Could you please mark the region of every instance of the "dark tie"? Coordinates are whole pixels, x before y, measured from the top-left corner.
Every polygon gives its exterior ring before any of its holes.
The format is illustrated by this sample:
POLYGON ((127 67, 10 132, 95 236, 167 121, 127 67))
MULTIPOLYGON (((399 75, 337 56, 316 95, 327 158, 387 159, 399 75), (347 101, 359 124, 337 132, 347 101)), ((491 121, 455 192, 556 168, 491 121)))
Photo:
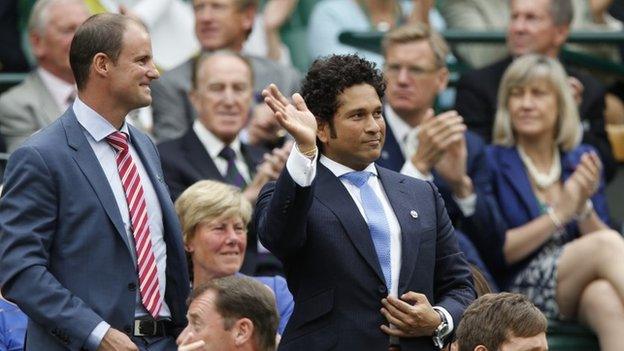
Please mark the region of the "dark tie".
POLYGON ((360 196, 370 233, 387 286, 389 292, 391 288, 391 267, 390 244, 390 228, 383 209, 383 205, 371 186, 367 182, 370 176, 374 176, 373 172, 361 171, 359 172, 350 172, 340 176, 360 189, 360 196))
POLYGON ((137 257, 137 264, 140 287, 140 293, 143 304, 152 317, 157 318, 162 304, 162 299, 160 293, 157 267, 152 247, 150 230, 148 221, 147 208, 140 176, 137 168, 129 151, 128 138, 125 133, 116 131, 106 137, 107 142, 115 149, 118 169, 126 197, 131 223, 131 228, 134 238, 137 257))
POLYGON ((238 170, 235 163, 236 159, 236 154, 234 150, 228 146, 225 146, 219 154, 218 156, 226 160, 227 162, 227 169, 225 177, 224 177, 227 183, 234 185, 240 188, 244 188, 246 186, 246 182, 238 170))

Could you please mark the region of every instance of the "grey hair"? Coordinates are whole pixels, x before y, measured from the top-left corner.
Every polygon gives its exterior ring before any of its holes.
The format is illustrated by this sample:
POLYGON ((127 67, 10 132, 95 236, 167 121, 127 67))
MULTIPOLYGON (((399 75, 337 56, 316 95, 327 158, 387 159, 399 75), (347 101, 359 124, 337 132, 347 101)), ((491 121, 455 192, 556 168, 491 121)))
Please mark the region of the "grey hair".
POLYGON ((83 0, 37 0, 32 9, 28 21, 27 28, 29 33, 37 32, 39 34, 43 34, 49 22, 49 9, 50 7, 64 3, 75 3, 84 6, 86 10, 87 8, 83 0))

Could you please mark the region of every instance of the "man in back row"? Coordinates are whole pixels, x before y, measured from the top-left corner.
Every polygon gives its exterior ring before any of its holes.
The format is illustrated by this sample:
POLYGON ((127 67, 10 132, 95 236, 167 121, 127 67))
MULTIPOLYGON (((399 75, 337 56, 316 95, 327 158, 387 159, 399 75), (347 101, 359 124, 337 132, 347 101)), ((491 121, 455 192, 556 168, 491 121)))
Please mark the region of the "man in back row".
MULTIPOLYGON (((507 45, 511 56, 486 67, 463 74, 457 85, 456 109, 463 116, 468 127, 484 138, 490 143, 497 104, 498 89, 503 74, 514 58, 531 53, 535 53, 557 58, 569 34, 573 13, 572 0, 510 0, 511 17, 507 32, 507 45)), ((612 178, 617 168, 605 130, 605 89, 600 82, 588 74, 565 66, 570 79, 570 83, 575 91, 584 133, 582 142, 595 146, 602 161, 607 180, 612 178)))
MULTIPOLYGON (((256 11, 258 7, 258 0, 193 0, 193 7, 195 15, 195 33, 203 51, 207 52, 226 49, 236 52, 240 52, 247 37, 251 31, 256 11)), ((196 58, 192 58, 181 65, 165 73, 160 81, 154 84, 153 91, 154 101, 153 105, 154 135, 159 142, 176 138, 182 136, 192 125, 196 117, 197 113, 188 97, 192 84, 192 74, 196 58)), ((281 89, 289 94, 298 91, 300 75, 294 68, 285 66, 267 59, 253 56, 248 56, 254 73, 254 92, 258 98, 261 90, 271 83, 275 83, 281 89)))

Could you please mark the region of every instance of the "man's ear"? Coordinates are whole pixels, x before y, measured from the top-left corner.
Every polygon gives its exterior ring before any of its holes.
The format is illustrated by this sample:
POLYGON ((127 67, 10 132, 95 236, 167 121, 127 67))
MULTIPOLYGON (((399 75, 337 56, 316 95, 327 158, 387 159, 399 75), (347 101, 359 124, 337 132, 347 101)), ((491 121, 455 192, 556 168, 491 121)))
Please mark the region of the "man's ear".
POLYGON ((240 346, 246 343, 253 337, 254 331, 254 327, 253 323, 250 319, 246 318, 242 318, 237 320, 234 326, 232 327, 231 331, 233 334, 233 339, 236 346, 240 346))
POLYGON ((568 25, 560 25, 555 27, 556 29, 556 34, 554 40, 555 40, 555 44, 559 49, 563 46, 567 39, 569 35, 570 30, 570 26, 568 25))
POLYGON ((196 88, 193 88, 189 91, 188 96, 190 101, 195 110, 195 111, 199 112, 200 110, 201 103, 200 102, 200 97, 198 92, 196 88))
POLYGON ((475 347, 474 351, 488 351, 487 347, 486 347, 483 345, 479 345, 475 347))
POLYGON ((95 55, 92 60, 92 68, 95 74, 99 76, 104 77, 108 76, 109 72, 111 68, 112 62, 109 57, 105 54, 100 52, 95 55))
POLYGON ((247 8, 243 10, 242 22, 241 24, 245 30, 251 32, 251 31, 253 27, 255 17, 257 9, 255 6, 248 6, 247 8))
POLYGON ((436 78, 437 88, 437 92, 440 93, 446 89, 448 85, 449 79, 449 72, 448 68, 444 67, 441 67, 437 73, 436 78))
POLYGON ((42 42, 44 41, 42 37, 37 33, 30 33, 28 37, 33 55, 38 59, 44 55, 45 55, 45 44, 42 42))

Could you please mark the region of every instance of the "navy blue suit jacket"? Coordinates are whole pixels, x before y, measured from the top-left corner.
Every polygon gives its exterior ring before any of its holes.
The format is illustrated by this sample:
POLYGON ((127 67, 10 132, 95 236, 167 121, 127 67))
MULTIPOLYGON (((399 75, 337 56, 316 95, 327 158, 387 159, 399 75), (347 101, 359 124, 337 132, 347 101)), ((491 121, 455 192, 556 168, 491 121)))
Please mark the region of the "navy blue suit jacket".
MULTIPOLYGON (((267 184, 259 196, 254 217, 259 237, 265 246, 283 261, 290 290, 295 298, 295 308, 279 346, 279 350, 383 350, 388 348, 389 337, 380 330, 380 325, 388 323, 380 312, 381 301, 388 293, 367 224, 344 186, 326 167, 319 163, 316 178, 310 187, 298 187, 285 168, 277 182, 267 184)), ((432 304, 444 307, 458 324, 464 310, 475 297, 469 267, 457 246, 457 242, 442 200, 433 184, 421 181, 378 167, 379 177, 401 227, 402 260, 398 291, 399 295, 411 291, 424 294, 432 304), (412 210, 418 213, 417 219, 411 215, 412 210)), ((400 339, 401 350, 435 350, 430 337, 400 339)))
MULTIPOLYGON (((465 234, 478 249, 488 247, 483 244, 489 242, 504 225, 492 192, 491 179, 487 166, 485 155, 485 145, 482 139, 470 130, 465 133, 467 153, 467 175, 471 178, 477 198, 474 215, 465 217, 452 196, 452 191, 450 187, 442 177, 438 175, 436 171, 432 170, 433 179, 446 205, 447 210, 455 228, 461 230, 460 235, 465 234)), ((390 126, 386 124, 386 138, 381 157, 376 163, 380 165, 395 171, 400 171, 406 160, 390 126)), ((484 269, 481 263, 482 258, 488 265, 489 251, 479 251, 480 257, 468 257, 470 262, 477 265, 480 269, 484 269)), ((466 253, 470 255, 474 248, 466 248, 466 253)), ((489 278, 487 270, 484 275, 489 278)))
MULTIPOLYGON (((0 282, 4 296, 13 301, 29 316, 26 350, 79 350, 95 327, 103 320, 118 330, 130 332, 134 319, 138 280, 135 263, 131 255, 134 245, 128 241, 123 221, 105 174, 71 108, 56 121, 29 139, 11 155, 7 166, 3 196, 0 206, 0 282)), ((161 206, 163 218, 163 234, 167 249, 166 284, 165 300, 171 310, 173 324, 181 330, 186 324, 186 300, 189 293, 189 282, 179 223, 163 178, 156 148, 147 136, 129 125, 130 138, 150 178, 161 206)))
MULTIPOLYGON (((158 145, 158 149, 160 153, 161 160, 166 182, 170 190, 173 200, 177 199, 184 190, 199 180, 210 179, 225 182, 227 182, 217 168, 210 156, 192 128, 190 128, 183 137, 173 140, 164 142, 158 145)), ((256 168, 263 160, 263 156, 266 150, 249 144, 241 143, 241 152, 247 165, 252 177, 255 173, 256 168)))
MULTIPOLYGON (((492 173, 493 188, 505 226, 498 234, 498 238, 493 238, 486 249, 491 251, 492 263, 491 269, 502 289, 508 286, 515 277, 534 257, 538 250, 521 261, 509 267, 505 262, 502 251, 505 239, 506 230, 521 226, 542 215, 542 208, 532 189, 529 177, 515 147, 509 147, 490 145, 486 150, 489 167, 492 173)), ((582 154, 596 149, 591 146, 583 144, 571 151, 561 153, 562 177, 563 182, 573 173, 580 160, 582 154)), ((609 224, 607 204, 604 189, 604 181, 601 181, 599 189, 591 199, 598 215, 605 223, 609 224)), ((566 240, 572 240, 578 237, 579 232, 576 223, 572 222, 566 228, 566 240)))

